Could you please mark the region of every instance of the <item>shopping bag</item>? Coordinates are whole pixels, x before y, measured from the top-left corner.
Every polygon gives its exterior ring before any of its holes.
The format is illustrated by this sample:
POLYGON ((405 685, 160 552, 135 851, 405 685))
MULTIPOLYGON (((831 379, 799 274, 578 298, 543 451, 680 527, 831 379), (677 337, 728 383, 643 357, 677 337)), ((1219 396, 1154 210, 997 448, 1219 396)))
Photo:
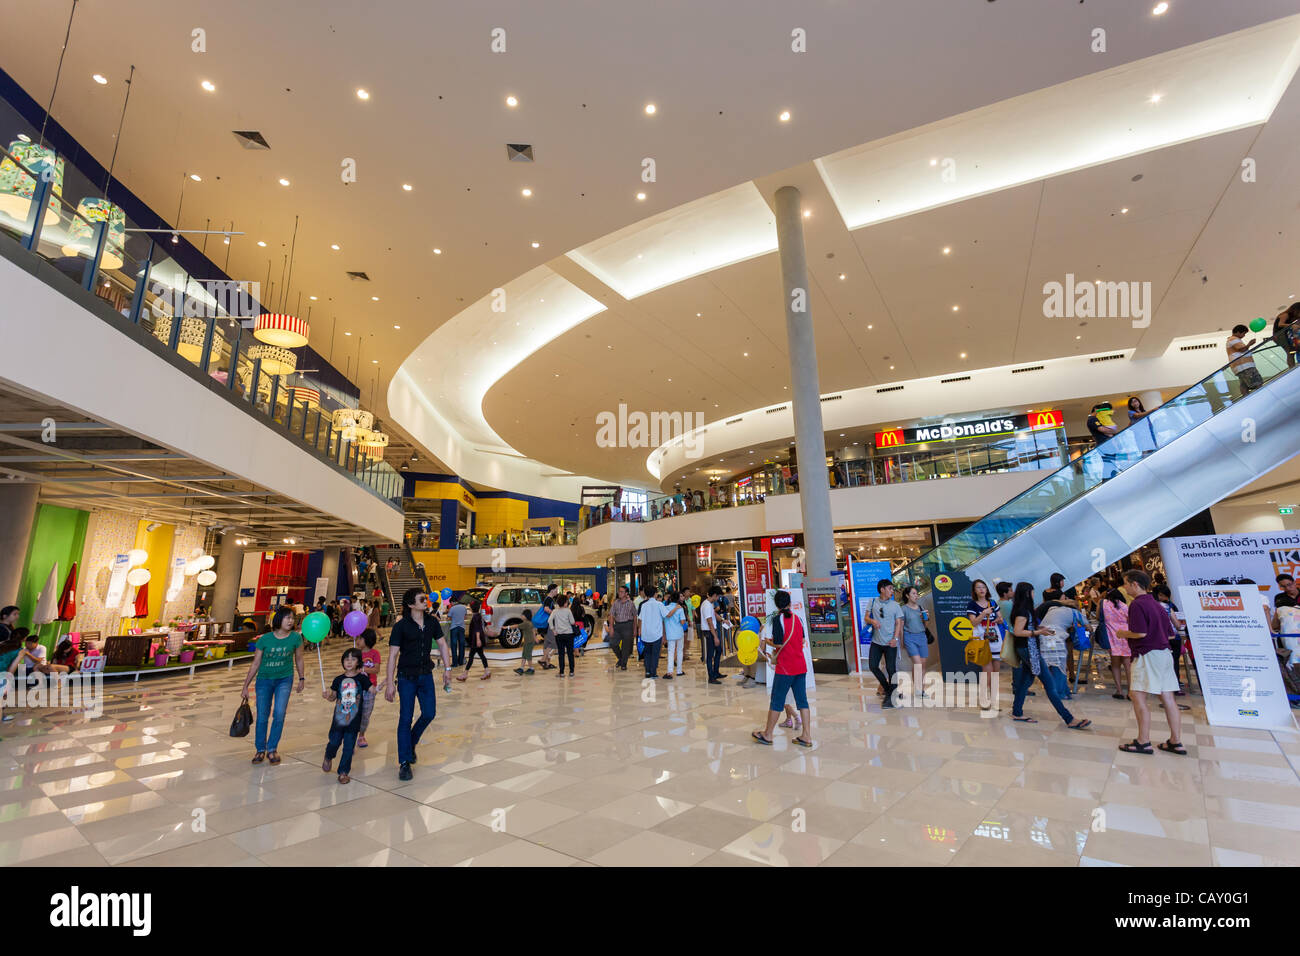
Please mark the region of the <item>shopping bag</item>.
POLYGON ((244 737, 248 735, 253 721, 253 715, 246 697, 241 703, 235 714, 231 724, 229 733, 231 737, 244 737))

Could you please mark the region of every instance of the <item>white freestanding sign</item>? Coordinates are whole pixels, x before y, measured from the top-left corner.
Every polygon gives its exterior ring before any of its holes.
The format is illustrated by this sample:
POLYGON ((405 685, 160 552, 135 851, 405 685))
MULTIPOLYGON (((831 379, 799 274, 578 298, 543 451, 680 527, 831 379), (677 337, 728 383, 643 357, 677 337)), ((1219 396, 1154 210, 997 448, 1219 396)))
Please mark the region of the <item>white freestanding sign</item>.
POLYGON ((1218 586, 1184 586, 1178 589, 1181 609, 1186 621, 1204 697, 1207 716, 1211 724, 1262 729, 1295 727, 1279 667, 1272 634, 1256 589, 1251 586, 1218 586))
POLYGON ((129 569, 130 561, 129 553, 116 554, 113 562, 110 567, 110 579, 104 605, 106 609, 118 609, 122 604, 127 584, 126 577, 129 569))

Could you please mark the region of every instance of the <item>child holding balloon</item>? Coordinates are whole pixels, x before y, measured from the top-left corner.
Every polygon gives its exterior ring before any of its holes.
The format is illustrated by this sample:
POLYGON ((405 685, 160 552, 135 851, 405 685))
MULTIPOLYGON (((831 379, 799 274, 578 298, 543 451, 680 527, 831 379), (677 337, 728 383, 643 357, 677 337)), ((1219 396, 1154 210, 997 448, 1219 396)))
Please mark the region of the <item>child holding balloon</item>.
POLYGON ((381 654, 375 648, 377 641, 377 634, 373 629, 367 628, 355 639, 354 646, 361 650, 362 664, 362 672, 370 679, 370 685, 364 694, 362 706, 362 716, 357 743, 357 747, 366 748, 368 744, 365 736, 371 717, 379 684, 379 676, 382 664, 381 654))

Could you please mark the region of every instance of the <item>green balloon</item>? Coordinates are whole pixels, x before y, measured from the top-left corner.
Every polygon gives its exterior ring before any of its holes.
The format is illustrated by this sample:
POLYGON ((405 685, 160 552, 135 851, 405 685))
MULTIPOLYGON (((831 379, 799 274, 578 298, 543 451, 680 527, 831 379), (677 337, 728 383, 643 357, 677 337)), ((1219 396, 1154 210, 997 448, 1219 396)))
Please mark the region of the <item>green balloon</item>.
POLYGON ((310 643, 317 644, 324 640, 330 632, 331 622, 327 615, 318 611, 309 614, 302 620, 301 631, 305 639, 310 643))
POLYGON ((1263 331, 1267 325, 1266 319, 1262 317, 1257 317, 1249 322, 1249 329, 1253 332, 1257 333, 1263 331))

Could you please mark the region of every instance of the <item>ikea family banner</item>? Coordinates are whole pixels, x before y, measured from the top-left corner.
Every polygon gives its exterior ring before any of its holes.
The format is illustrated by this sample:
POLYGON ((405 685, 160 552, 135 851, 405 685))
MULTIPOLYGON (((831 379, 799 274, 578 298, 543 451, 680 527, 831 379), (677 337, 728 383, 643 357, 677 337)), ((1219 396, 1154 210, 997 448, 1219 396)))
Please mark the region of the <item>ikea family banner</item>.
POLYGON ((764 613, 765 601, 764 594, 774 583, 768 554, 763 551, 736 551, 737 576, 740 592, 740 603, 742 610, 742 616, 750 615, 761 617, 764 613))
POLYGON ((1207 717, 1213 725, 1258 728, 1291 728, 1295 726, 1279 667, 1267 613, 1254 588, 1249 585, 1182 586, 1178 589, 1180 608, 1186 620, 1204 696, 1207 717))
POLYGON ((1159 546, 1169 585, 1174 589, 1184 586, 1207 586, 1222 581, 1256 587, 1264 604, 1271 608, 1273 599, 1280 591, 1275 579, 1282 573, 1300 579, 1300 530, 1280 530, 1273 532, 1160 538, 1159 546))

